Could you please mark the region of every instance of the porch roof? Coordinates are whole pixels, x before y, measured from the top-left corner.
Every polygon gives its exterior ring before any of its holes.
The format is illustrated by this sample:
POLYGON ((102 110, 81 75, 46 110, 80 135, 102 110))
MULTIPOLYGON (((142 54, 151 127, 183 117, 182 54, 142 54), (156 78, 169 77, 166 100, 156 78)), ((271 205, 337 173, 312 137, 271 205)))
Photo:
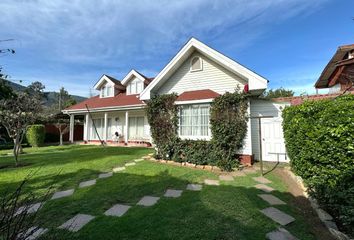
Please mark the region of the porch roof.
POLYGON ((209 89, 204 89, 204 90, 186 91, 179 95, 176 101, 188 101, 197 100, 212 99, 217 97, 221 94, 216 93, 216 92, 209 89))
POLYGON ((139 106, 144 105, 143 101, 139 100, 138 95, 139 94, 126 95, 126 93, 120 93, 113 97, 100 98, 99 96, 96 96, 88 99, 84 101, 69 107, 64 110, 65 111, 80 110, 84 110, 86 109, 86 105, 91 109, 95 109, 111 107, 118 107, 135 106, 139 106))

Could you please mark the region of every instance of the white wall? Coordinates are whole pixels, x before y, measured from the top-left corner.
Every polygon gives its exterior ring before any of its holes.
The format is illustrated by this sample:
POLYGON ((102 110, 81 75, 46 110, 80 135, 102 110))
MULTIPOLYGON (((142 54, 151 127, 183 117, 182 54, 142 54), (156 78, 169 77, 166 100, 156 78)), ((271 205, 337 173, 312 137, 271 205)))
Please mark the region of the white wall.
POLYGON ((206 89, 210 89, 221 94, 227 92, 233 92, 238 85, 243 89, 243 87, 246 83, 243 79, 232 73, 206 57, 202 55, 195 51, 171 76, 156 92, 158 94, 163 94, 175 92, 179 94, 185 91, 189 91, 206 89), (190 72, 190 61, 194 56, 199 56, 202 58, 203 66, 203 70, 199 71, 190 72))
MULTIPOLYGON (((257 99, 252 99, 251 102, 251 108, 250 110, 251 116, 271 116, 279 118, 282 122, 281 112, 285 107, 290 105, 290 103, 278 103, 270 101, 257 99)), ((252 152, 254 155, 255 159, 259 159, 260 154, 259 141, 259 130, 258 119, 251 119, 251 136, 252 148, 252 152)))

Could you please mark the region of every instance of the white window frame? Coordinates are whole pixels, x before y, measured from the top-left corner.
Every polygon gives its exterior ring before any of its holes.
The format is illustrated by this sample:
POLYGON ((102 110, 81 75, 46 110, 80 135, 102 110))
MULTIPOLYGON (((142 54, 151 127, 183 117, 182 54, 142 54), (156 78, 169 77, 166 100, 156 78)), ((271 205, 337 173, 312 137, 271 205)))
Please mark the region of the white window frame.
MULTIPOLYGON (((178 133, 180 138, 182 139, 201 140, 209 140, 211 139, 210 120, 210 104, 205 104, 205 103, 203 104, 189 104, 179 105, 180 109, 179 110, 179 124, 178 133), (183 107, 188 107, 192 109, 193 108, 198 107, 200 110, 200 107, 208 107, 209 109, 209 117, 207 127, 208 125, 207 134, 208 135, 182 135, 181 132, 181 112, 183 107)), ((199 127, 201 127, 200 125, 199 127)), ((192 118, 192 115, 191 116, 192 118)))
POLYGON ((128 95, 139 94, 144 90, 144 86, 143 81, 136 79, 132 81, 128 84, 127 89, 127 93, 128 95))
POLYGON ((204 70, 203 69, 203 61, 201 57, 199 56, 195 56, 191 58, 190 63, 190 72, 195 72, 204 70), (193 60, 196 59, 197 57, 200 61, 200 68, 196 69, 192 69, 193 64, 193 60))
POLYGON ((101 98, 112 97, 114 96, 114 86, 109 85, 105 85, 101 88, 100 92, 100 96, 101 98), (109 90, 110 88, 110 92, 109 94, 109 90))

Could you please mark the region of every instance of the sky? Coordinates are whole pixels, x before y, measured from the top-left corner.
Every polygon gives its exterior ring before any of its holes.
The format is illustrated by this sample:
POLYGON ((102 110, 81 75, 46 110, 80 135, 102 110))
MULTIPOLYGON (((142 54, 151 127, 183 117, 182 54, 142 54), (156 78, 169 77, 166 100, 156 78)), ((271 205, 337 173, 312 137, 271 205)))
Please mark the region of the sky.
POLYGON ((216 1, 204 0, 149 0, 131 1, 109 0, 98 1, 74 0, 0 0, 0 40, 15 39, 11 41, 0 41, 0 49, 15 48, 16 54, 0 54, 0 65, 12 81, 27 85, 34 81, 41 81, 46 87, 46 91, 56 91, 61 87, 67 88, 69 93, 88 97, 93 86, 104 73, 121 80, 132 68, 150 77, 155 76, 190 38, 194 37, 268 79, 270 89, 282 87, 293 90, 298 94, 305 93, 314 93, 314 84, 323 69, 335 52, 339 45, 354 44, 354 0, 220 0, 216 1))

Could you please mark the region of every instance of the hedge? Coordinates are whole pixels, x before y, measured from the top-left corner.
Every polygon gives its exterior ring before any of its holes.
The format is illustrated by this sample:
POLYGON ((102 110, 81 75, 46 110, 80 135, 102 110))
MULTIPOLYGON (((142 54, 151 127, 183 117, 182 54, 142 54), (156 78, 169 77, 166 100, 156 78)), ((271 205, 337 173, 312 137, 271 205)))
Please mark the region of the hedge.
POLYGON ((38 125, 32 125, 27 129, 26 136, 28 143, 33 147, 38 147, 43 145, 45 137, 45 126, 40 124, 36 124, 38 125))
POLYGON ((354 235, 354 95, 345 95, 335 99, 315 101, 308 101, 300 105, 288 107, 283 111, 283 125, 285 141, 288 154, 291 160, 290 163, 293 171, 298 175, 302 177, 309 187, 309 193, 317 199, 322 207, 332 214, 344 229, 350 234, 354 235))

